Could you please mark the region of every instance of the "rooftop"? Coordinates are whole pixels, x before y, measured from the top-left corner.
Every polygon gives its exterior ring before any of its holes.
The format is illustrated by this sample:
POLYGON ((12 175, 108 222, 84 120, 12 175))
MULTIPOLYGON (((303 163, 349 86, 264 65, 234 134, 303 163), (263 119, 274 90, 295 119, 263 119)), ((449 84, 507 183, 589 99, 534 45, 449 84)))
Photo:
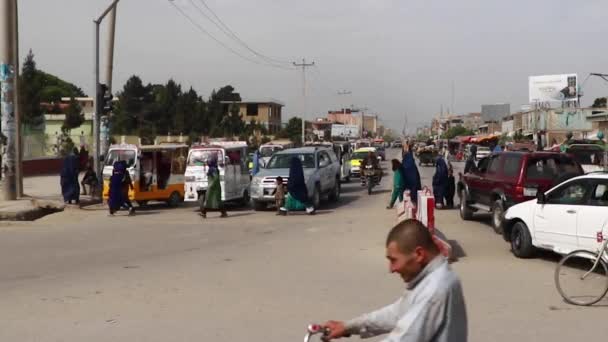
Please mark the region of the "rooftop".
POLYGON ((222 104, 230 104, 234 103, 243 104, 273 104, 282 106, 286 106, 283 102, 273 98, 258 98, 256 99, 243 99, 240 101, 221 101, 222 104))

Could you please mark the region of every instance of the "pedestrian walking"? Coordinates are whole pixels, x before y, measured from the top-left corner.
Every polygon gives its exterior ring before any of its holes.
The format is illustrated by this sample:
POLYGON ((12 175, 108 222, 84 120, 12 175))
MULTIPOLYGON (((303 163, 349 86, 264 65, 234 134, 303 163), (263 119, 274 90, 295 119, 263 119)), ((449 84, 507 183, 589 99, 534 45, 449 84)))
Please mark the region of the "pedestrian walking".
POLYGON ((315 213, 315 208, 309 202, 308 192, 304 176, 302 162, 298 157, 293 157, 290 162, 289 177, 287 187, 288 192, 285 201, 285 205, 280 210, 281 215, 285 215, 290 211, 299 211, 304 210, 311 215, 315 213))
POLYGON ((393 188, 391 198, 389 205, 386 209, 392 209, 397 199, 403 202, 403 194, 405 190, 405 178, 403 174, 402 165, 396 158, 391 160, 392 165, 392 169, 394 173, 393 178, 393 188))
POLYGON ((75 149, 64 158, 62 170, 60 176, 60 182, 63 199, 66 204, 72 204, 72 202, 79 203, 80 189, 78 179, 80 169, 79 168, 78 150, 75 149))
POLYGON ((128 193, 126 194, 124 190, 126 173, 129 173, 126 169, 126 163, 123 161, 116 161, 113 165, 112 177, 110 177, 109 192, 109 198, 108 202, 109 210, 110 215, 114 215, 120 208, 126 206, 126 200, 128 200, 128 193))
POLYGON ((128 166, 125 160, 121 161, 123 170, 125 170, 122 182, 123 203, 121 206, 129 211, 130 216, 135 214, 135 210, 130 200, 129 195, 129 191, 134 189, 134 186, 132 180, 128 171, 128 166))
POLYGON ((476 164, 476 160, 477 146, 473 144, 470 148, 468 157, 467 158, 465 165, 464 174, 468 173, 475 172, 477 168, 476 164))
POLYGON ((216 153, 215 155, 208 159, 207 163, 208 165, 208 170, 207 174, 209 187, 203 199, 201 207, 201 216, 206 219, 208 211, 221 211, 221 218, 227 217, 227 213, 223 202, 221 196, 222 193, 218 165, 218 157, 216 153))
POLYGON ((410 190, 411 198, 413 203, 417 205, 417 197, 418 191, 422 189, 420 175, 414 158, 413 151, 411 151, 407 143, 404 147, 404 152, 402 166, 402 174, 404 178, 404 190, 410 190))
POLYGON ((454 208, 454 199, 456 188, 455 178, 453 174, 453 168, 452 164, 448 162, 448 180, 446 198, 446 206, 451 209, 454 208))
POLYGON ((252 177, 256 176, 259 173, 260 169, 260 158, 259 151, 257 150, 253 153, 252 168, 252 174, 251 172, 252 177))
POLYGON ((434 194, 436 207, 440 209, 444 208, 446 205, 446 201, 448 188, 449 176, 448 167, 443 157, 439 156, 436 160, 436 170, 432 180, 433 192, 434 194))
POLYGON ((329 330, 328 340, 354 335, 359 335, 363 338, 389 334, 384 341, 417 342, 466 342, 468 333, 466 307, 460 280, 450 267, 446 258, 442 256, 429 231, 423 224, 415 220, 406 220, 396 225, 389 233, 386 242, 386 255, 389 261, 389 272, 399 274, 405 283, 407 289, 396 302, 376 311, 368 313, 347 322, 337 321, 328 321, 323 326, 329 330))
POLYGON ((92 197, 99 184, 99 181, 97 177, 96 173, 93 169, 91 161, 86 164, 85 172, 81 182, 82 190, 82 195, 87 195, 87 186, 90 188, 89 192, 92 197))

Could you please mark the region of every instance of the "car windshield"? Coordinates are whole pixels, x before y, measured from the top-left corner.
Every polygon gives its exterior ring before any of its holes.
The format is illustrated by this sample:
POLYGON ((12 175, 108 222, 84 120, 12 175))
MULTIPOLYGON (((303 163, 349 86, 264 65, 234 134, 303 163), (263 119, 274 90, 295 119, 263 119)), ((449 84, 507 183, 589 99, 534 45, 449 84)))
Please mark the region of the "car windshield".
POLYGON ((135 164, 136 156, 136 151, 131 149, 114 149, 108 152, 108 156, 105 163, 106 166, 113 166, 115 162, 120 161, 127 161, 127 167, 131 167, 135 164))
POLYGON ((261 157, 270 157, 276 152, 281 150, 283 149, 277 146, 266 146, 260 148, 260 153, 261 157))
POLYGON ((290 167, 290 163, 292 158, 297 157, 302 161, 303 168, 315 168, 315 161, 314 154, 307 153, 305 154, 275 154, 270 160, 267 166, 268 169, 286 169, 290 167))
POLYGON ((356 152, 352 155, 351 159, 363 160, 363 159, 367 158, 369 152, 356 152))
POLYGON ((207 165, 208 159, 215 158, 219 162, 223 160, 222 151, 218 149, 213 149, 211 150, 193 150, 189 153, 187 165, 190 166, 202 166, 207 165))
POLYGON ((490 152, 490 149, 487 147, 478 147, 477 150, 478 154, 480 152, 490 152))

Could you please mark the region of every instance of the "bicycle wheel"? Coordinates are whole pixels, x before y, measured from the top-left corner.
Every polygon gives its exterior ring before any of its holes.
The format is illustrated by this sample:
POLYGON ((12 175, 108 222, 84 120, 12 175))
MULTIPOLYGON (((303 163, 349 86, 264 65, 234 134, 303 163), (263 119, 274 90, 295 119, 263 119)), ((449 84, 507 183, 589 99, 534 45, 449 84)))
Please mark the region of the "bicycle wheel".
POLYGON ((568 303, 585 306, 594 304, 602 299, 608 291, 608 265, 601 259, 594 269, 594 265, 598 257, 596 253, 582 250, 578 250, 570 253, 561 259, 555 271, 554 279, 557 289, 560 294, 568 303))

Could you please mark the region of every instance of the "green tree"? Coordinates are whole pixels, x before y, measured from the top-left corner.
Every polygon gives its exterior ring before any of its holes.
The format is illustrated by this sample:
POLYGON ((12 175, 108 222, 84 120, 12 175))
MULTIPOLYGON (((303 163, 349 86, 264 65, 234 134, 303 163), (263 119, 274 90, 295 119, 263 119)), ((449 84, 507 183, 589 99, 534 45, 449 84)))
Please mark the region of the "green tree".
POLYGON ((292 117, 288 122, 285 128, 278 132, 276 136, 278 138, 283 138, 288 139, 297 145, 301 145, 302 135, 302 119, 298 117, 292 117))
POLYGON ((64 122, 61 129, 64 134, 68 134, 71 129, 76 128, 81 126, 84 121, 84 116, 82 108, 76 100, 72 96, 69 106, 66 111, 65 116, 64 122))
POLYGON ((460 136, 473 135, 474 133, 473 131, 466 128, 460 125, 459 125, 452 127, 445 133, 441 136, 445 139, 451 139, 455 137, 460 136))
POLYGON ((592 106, 594 108, 603 108, 607 107, 607 99, 606 97, 602 97, 600 98, 596 98, 592 106))
POLYGON ((19 92, 20 109, 22 113, 23 123, 32 126, 40 126, 44 121, 43 112, 40 103, 41 102, 40 93, 42 88, 36 67, 36 64, 32 50, 30 50, 23 64, 20 77, 19 92))

